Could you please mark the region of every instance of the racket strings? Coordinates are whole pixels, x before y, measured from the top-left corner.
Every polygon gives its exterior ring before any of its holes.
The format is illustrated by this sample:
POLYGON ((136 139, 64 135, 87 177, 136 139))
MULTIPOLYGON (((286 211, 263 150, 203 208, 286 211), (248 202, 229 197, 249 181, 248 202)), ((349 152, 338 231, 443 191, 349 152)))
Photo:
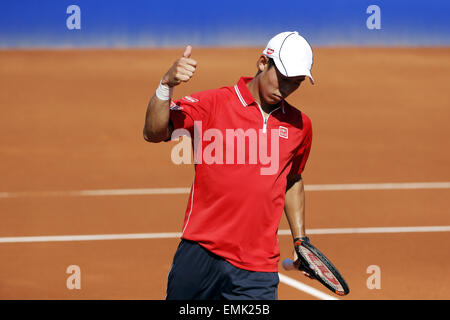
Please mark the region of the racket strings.
POLYGON ((310 268, 324 281, 335 290, 340 292, 344 292, 344 289, 337 278, 336 278, 331 270, 312 252, 307 248, 303 246, 300 246, 300 251, 305 260, 309 263, 310 268))

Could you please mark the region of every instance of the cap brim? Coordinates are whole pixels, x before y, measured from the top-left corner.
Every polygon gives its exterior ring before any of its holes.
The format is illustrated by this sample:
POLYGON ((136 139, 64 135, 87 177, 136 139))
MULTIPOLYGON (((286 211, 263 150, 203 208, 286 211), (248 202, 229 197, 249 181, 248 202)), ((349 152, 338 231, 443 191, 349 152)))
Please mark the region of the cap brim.
POLYGON ((309 75, 305 75, 309 77, 307 78, 309 78, 312 85, 316 84, 315 83, 315 82, 311 74, 310 72, 309 75))
POLYGON ((310 80, 311 84, 313 84, 313 86, 315 82, 309 70, 298 70, 290 71, 288 74, 285 67, 282 63, 277 57, 274 57, 267 55, 266 56, 273 59, 277 68, 277 69, 280 73, 286 77, 290 77, 307 76, 310 80))

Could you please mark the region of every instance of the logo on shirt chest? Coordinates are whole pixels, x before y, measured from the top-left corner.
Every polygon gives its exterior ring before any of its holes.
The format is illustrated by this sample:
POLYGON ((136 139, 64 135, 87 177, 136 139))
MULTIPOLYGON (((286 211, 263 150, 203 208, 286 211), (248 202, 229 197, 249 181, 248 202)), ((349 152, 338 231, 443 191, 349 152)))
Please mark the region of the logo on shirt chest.
POLYGON ((288 139, 288 128, 281 126, 279 126, 279 137, 286 139, 288 139))
POLYGON ((188 102, 195 103, 199 101, 199 100, 190 96, 186 96, 181 99, 184 100, 188 102))

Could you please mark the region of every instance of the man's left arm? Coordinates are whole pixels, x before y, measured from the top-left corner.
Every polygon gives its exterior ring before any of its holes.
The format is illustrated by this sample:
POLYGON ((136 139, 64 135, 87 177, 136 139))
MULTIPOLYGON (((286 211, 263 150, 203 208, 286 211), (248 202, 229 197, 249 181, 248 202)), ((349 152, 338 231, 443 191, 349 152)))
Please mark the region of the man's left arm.
MULTIPOLYGON (((289 175, 287 179, 287 183, 284 209, 290 228, 293 240, 299 238, 306 237, 305 220, 305 196, 303 180, 301 174, 297 174, 295 175, 289 175)), ((295 248, 292 255, 293 257, 294 264, 298 269, 302 264, 298 257, 295 248)), ((309 278, 314 278, 307 270, 301 268, 302 273, 309 278)))
POLYGON ((306 236, 305 225, 305 196, 303 180, 301 174, 297 174, 288 176, 287 181, 287 185, 286 189, 284 210, 288 221, 293 239, 302 237, 306 236))

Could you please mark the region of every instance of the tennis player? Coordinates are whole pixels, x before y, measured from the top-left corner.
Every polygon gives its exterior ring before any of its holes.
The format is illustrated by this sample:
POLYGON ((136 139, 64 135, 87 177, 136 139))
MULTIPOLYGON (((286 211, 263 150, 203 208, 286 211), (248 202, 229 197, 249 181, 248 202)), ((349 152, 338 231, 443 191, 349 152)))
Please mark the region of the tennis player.
MULTIPOLYGON (((277 299, 279 248, 277 233, 283 209, 287 217, 293 239, 305 237, 305 195, 302 174, 310 152, 312 137, 311 120, 304 114, 284 100, 297 89, 307 77, 314 84, 311 70, 313 59, 312 49, 306 40, 296 32, 283 32, 272 38, 256 62, 257 72, 254 77, 243 77, 233 86, 199 92, 172 102, 173 87, 192 79, 198 63, 191 57, 193 47, 187 46, 181 58, 176 61, 163 77, 147 108, 143 134, 146 141, 153 142, 169 141, 173 133, 182 129, 193 137, 200 132, 203 138, 192 140, 196 155, 200 154, 200 159, 196 158, 194 181, 192 185, 185 215, 181 239, 169 273, 166 299, 271 299, 277 299)), ((299 263, 294 252, 294 260, 299 263)))

